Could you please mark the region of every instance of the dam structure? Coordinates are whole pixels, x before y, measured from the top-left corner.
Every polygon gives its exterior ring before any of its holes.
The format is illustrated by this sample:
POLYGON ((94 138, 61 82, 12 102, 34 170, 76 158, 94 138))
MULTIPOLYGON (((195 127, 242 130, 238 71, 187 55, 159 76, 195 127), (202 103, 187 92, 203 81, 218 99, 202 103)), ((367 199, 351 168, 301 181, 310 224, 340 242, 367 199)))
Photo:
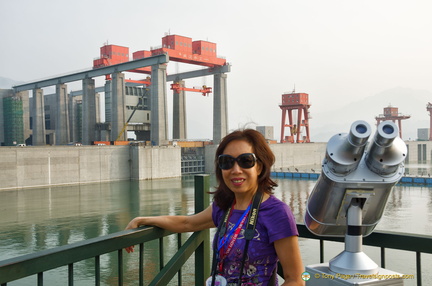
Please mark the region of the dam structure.
MULTIPOLYGON (((0 89, 0 108, 4 116, 0 116, 0 157, 2 161, 0 176, 0 189, 17 188, 123 180, 142 180, 175 177, 185 174, 214 173, 214 157, 218 143, 228 132, 227 101, 227 75, 231 70, 231 65, 216 54, 216 44, 206 41, 194 41, 190 38, 177 35, 165 35, 160 46, 134 52, 130 60, 128 47, 106 44, 100 48, 100 57, 93 61, 93 68, 82 71, 17 85, 10 89, 0 89), (213 138, 207 141, 194 142, 187 139, 185 92, 196 92, 213 97, 213 138), (201 69, 181 73, 167 74, 167 66, 172 61, 201 67, 201 69), (172 82, 171 87, 173 98, 173 133, 170 141, 168 134, 168 108, 167 104, 168 82, 172 82), (186 84, 186 80, 213 75, 213 87, 206 86, 190 88, 186 84), (81 82, 81 90, 68 91, 68 83, 81 82), (48 87, 55 87, 55 94, 43 94, 48 87), (128 141, 128 132, 134 132, 136 141, 128 141), (126 74, 138 75, 144 77, 139 79, 129 79, 126 74), (96 79, 106 82, 101 86, 96 86, 96 79), (105 106, 99 104, 104 96, 105 106), (103 112, 105 119, 102 123, 103 112)), ((320 172, 326 143, 311 143, 309 132, 309 108, 308 93, 284 93, 281 107, 283 113, 281 143, 277 145, 265 127, 263 132, 277 158, 272 172, 320 172), (290 127, 290 135, 284 136, 284 127, 290 127), (297 111, 297 122, 291 119, 293 111, 297 111), (306 129, 306 136, 301 136, 301 128, 306 129), (287 111, 289 121, 285 122, 287 111)), ((415 164, 431 162, 432 150, 431 141, 406 141, 408 152, 405 162, 415 164)), ((415 174, 430 176, 429 170, 416 170, 415 174)))
POLYGON ((213 137, 210 142, 217 144, 228 133, 227 102, 227 74, 231 69, 231 65, 217 54, 217 44, 206 41, 194 41, 188 37, 176 35, 166 35, 162 39, 162 45, 146 50, 135 51, 129 59, 129 48, 116 45, 106 44, 100 48, 100 56, 93 61, 93 68, 82 71, 17 85, 10 89, 0 89, 0 109, 6 116, 0 116, 0 142, 2 146, 23 146, 32 150, 1 149, 6 166, 1 188, 18 188, 36 186, 97 182, 106 180, 147 179, 174 177, 187 173, 202 173, 204 169, 203 148, 182 148, 178 145, 172 146, 174 141, 187 141, 187 129, 186 92, 197 92, 213 97, 213 137), (201 67, 195 70, 172 74, 167 74, 167 66, 171 61, 201 67), (186 80, 213 75, 213 87, 204 86, 197 88, 186 87, 186 80), (173 99, 172 142, 169 138, 167 95, 170 81, 173 99), (133 146, 108 147, 103 145, 129 145, 128 131, 135 134, 133 146), (81 82, 81 90, 68 91, 68 83, 81 82), (56 93, 44 94, 46 90, 54 87, 56 93), (95 85, 102 80, 106 82, 101 86, 95 85), (130 75, 141 78, 131 80, 130 75), (82 147, 73 151, 70 147, 82 147))
MULTIPOLYGON (((204 91, 213 95, 213 142, 218 143, 227 133, 227 75, 231 67, 224 59, 216 56, 216 44, 205 41, 194 41, 190 38, 177 35, 166 35, 162 40, 162 46, 153 48, 149 51, 138 51, 133 53, 133 59, 129 61, 129 48, 113 45, 103 45, 99 59, 94 60, 92 69, 77 72, 14 86, 12 90, 0 90, 1 103, 0 108, 4 109, 3 102, 10 107, 11 98, 21 103, 22 121, 0 122, 0 141, 3 146, 13 146, 17 144, 23 144, 35 146, 54 145, 66 145, 72 143, 90 145, 95 141, 124 141, 128 140, 127 131, 134 132, 138 141, 149 141, 152 146, 169 145, 168 127, 167 82, 172 82, 173 98, 173 139, 187 139, 185 91, 204 91), (201 66, 202 69, 167 75, 167 65, 172 61, 201 66), (214 76, 213 87, 189 88, 185 87, 185 80, 205 76, 214 76), (68 93, 68 82, 82 82, 82 90, 68 93), (100 93, 105 94, 105 122, 101 122, 100 93), (144 79, 134 80, 126 79, 126 73, 146 75, 144 79), (15 129, 23 129, 21 137, 7 132, 9 125, 15 129), (46 96, 43 90, 48 87, 55 87, 55 94, 46 96), (97 87, 94 79, 105 77, 105 85, 97 87)), ((20 106, 16 105, 15 109, 19 110, 20 106)))
MULTIPOLYGON (((131 180, 147 180, 174 177, 179 177, 185 174, 198 173, 214 174, 214 158, 217 145, 211 144, 196 148, 199 152, 200 159, 199 166, 185 165, 185 161, 190 163, 190 158, 184 158, 183 148, 178 145, 156 146, 132 145, 46 146, 11 147, 4 146, 0 148, 0 156, 2 160, 0 176, 0 190, 74 184, 84 184, 108 181, 131 180)), ((270 145, 276 159, 271 171, 276 174, 291 173, 299 174, 304 173, 320 174, 322 161, 325 155, 326 143, 313 143, 301 144, 279 143, 270 145)), ((431 162, 432 146, 432 141, 405 141, 409 153, 404 164, 415 166, 405 168, 406 176, 430 178, 431 169, 425 168, 426 162, 431 162)))

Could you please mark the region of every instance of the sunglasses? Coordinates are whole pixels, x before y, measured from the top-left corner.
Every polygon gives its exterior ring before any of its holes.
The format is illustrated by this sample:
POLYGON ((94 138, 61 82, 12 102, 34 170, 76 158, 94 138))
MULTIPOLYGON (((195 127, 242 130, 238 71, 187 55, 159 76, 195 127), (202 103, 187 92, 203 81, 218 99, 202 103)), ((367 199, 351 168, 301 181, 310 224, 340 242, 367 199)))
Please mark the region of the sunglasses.
POLYGON ((255 154, 251 153, 244 153, 235 158, 229 155, 224 154, 218 156, 218 166, 223 170, 228 170, 232 168, 234 165, 236 161, 240 167, 246 169, 252 168, 255 164, 257 160, 255 154))

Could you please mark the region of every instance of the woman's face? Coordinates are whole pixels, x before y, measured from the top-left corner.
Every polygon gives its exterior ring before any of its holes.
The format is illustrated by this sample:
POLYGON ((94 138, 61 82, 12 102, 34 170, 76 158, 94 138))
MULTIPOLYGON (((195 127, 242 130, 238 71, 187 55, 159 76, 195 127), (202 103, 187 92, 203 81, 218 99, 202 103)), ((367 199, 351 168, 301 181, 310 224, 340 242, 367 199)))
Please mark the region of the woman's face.
MULTIPOLYGON (((248 193, 254 194, 258 187, 258 176, 261 171, 261 166, 258 162, 251 168, 241 168, 236 161, 233 167, 228 170, 221 170, 223 179, 228 188, 232 191, 237 195, 244 195, 248 193)), ((222 154, 230 155, 235 158, 242 154, 247 153, 253 153, 252 145, 245 141, 241 140, 236 140, 229 143, 225 148, 222 154)))

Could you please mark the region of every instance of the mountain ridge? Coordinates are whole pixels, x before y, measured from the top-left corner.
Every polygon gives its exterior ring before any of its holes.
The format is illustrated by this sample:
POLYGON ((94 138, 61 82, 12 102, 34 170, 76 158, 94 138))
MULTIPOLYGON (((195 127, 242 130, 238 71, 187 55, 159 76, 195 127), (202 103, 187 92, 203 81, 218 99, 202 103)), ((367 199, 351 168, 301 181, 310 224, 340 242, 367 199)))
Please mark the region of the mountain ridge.
POLYGON ((14 86, 18 84, 25 83, 22 81, 17 81, 9 78, 3 77, 0 76, 0 88, 3 89, 10 89, 14 86))

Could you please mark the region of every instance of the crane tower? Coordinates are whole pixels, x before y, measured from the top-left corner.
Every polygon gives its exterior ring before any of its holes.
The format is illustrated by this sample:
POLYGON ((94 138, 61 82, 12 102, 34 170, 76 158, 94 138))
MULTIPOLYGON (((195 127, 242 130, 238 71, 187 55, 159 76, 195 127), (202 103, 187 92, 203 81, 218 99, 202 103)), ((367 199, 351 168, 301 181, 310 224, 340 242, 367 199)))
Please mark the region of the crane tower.
POLYGON ((283 143, 287 142, 292 143, 310 143, 309 122, 309 109, 311 105, 308 100, 308 93, 286 93, 282 95, 282 104, 278 106, 282 109, 281 136, 280 142, 283 143), (293 117, 293 111, 297 111, 297 120, 295 123, 293 117), (285 136, 285 128, 288 127, 290 132, 289 136, 285 136), (306 134, 301 137, 303 127, 304 127, 306 134), (286 116, 288 112, 288 124, 286 116))
POLYGON ((375 118, 377 121, 377 125, 378 125, 383 121, 390 120, 396 123, 397 120, 399 131, 399 137, 402 138, 402 129, 401 120, 409 119, 411 115, 404 115, 398 112, 398 108, 397 107, 393 107, 389 105, 389 106, 384 108, 384 113, 379 115, 375 118))
POLYGON ((429 111, 430 121, 429 136, 429 141, 432 141, 432 133, 431 135, 432 127, 432 103, 428 102, 427 107, 426 106, 428 113, 429 111))

